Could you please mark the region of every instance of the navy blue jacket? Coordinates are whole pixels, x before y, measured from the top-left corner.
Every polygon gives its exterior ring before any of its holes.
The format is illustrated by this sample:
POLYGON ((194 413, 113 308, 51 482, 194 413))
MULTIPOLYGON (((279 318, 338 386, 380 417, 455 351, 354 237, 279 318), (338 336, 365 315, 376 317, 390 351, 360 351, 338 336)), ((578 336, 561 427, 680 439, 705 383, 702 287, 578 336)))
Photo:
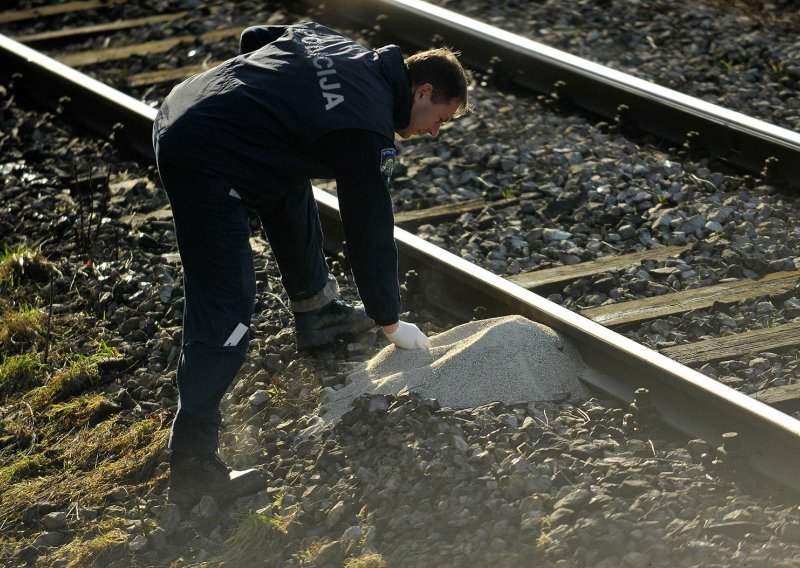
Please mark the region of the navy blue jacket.
POLYGON ((287 26, 262 26, 249 28, 241 35, 241 54, 206 72, 191 77, 173 89, 160 108, 153 132, 158 139, 170 138, 192 161, 229 181, 246 203, 259 208, 269 207, 270 200, 299 187, 310 178, 335 178, 350 264, 368 315, 383 326, 397 321, 400 309, 397 270, 397 253, 393 237, 392 201, 388 191, 389 164, 395 155, 394 131, 409 125, 411 104, 411 87, 400 50, 394 45, 371 50, 319 24, 309 22, 287 26))

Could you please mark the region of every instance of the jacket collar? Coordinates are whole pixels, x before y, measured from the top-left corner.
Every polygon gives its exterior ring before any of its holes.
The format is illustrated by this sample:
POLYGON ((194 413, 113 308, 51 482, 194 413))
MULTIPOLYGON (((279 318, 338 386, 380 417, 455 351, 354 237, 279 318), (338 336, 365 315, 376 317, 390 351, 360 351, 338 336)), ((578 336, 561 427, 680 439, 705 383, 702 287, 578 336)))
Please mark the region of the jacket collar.
POLYGON ((383 74, 392 87, 394 97, 393 112, 393 119, 396 131, 407 127, 410 122, 410 118, 412 102, 410 79, 407 72, 402 54, 399 47, 395 45, 388 45, 374 50, 378 54, 383 74))

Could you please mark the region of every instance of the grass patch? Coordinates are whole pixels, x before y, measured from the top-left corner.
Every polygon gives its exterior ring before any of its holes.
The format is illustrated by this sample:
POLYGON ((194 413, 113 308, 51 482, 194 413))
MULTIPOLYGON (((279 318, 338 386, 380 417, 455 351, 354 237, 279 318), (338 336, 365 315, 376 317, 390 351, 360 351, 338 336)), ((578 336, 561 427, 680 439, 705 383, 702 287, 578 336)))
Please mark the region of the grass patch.
POLYGON ((34 425, 30 419, 23 414, 19 413, 10 417, 4 417, 0 425, 0 449, 5 455, 1 456, 4 462, 10 452, 11 455, 18 451, 22 451, 29 447, 37 438, 37 433, 34 425))
POLYGON ((265 512, 257 512, 245 515, 240 521, 234 533, 225 541, 225 549, 215 562, 233 566, 276 566, 282 563, 281 555, 275 553, 283 550, 288 543, 287 528, 294 520, 300 508, 296 506, 284 511, 281 515, 273 516, 265 512))
POLYGON ((39 560, 40 565, 44 567, 57 566, 72 568, 87 566, 93 566, 96 562, 105 560, 126 544, 128 537, 124 529, 125 520, 121 518, 114 518, 100 522, 88 532, 80 537, 76 538, 68 544, 60 548, 54 555, 39 560))
POLYGON ((41 380, 42 365, 38 358, 30 353, 24 353, 5 357, 0 364, 0 395, 5 395, 22 392, 29 390, 38 384, 41 380))
POLYGON ((44 415, 47 421, 44 428, 56 432, 64 432, 97 424, 107 417, 120 409, 119 405, 114 404, 101 394, 92 393, 75 398, 67 402, 56 404, 47 410, 44 415))
POLYGON ((48 460, 41 456, 30 458, 34 461, 28 469, 15 468, 13 472, 15 484, 0 483, 0 518, 15 518, 32 502, 39 500, 72 503, 80 501, 83 506, 100 504, 114 487, 127 483, 137 483, 150 478, 154 469, 166 447, 169 432, 165 415, 156 415, 152 418, 128 424, 119 416, 110 418, 91 428, 82 429, 62 437, 54 443, 47 444, 48 460))
POLYGON ((28 543, 26 540, 21 539, 17 539, 11 536, 4 534, 0 534, 0 565, 7 566, 12 566, 11 559, 17 550, 28 543), (7 564, 3 564, 3 562, 8 562, 7 564))
POLYGON ((388 564, 380 554, 376 553, 369 553, 353 558, 347 559, 344 564, 344 568, 388 568, 388 564))
POLYGON ((54 267, 42 254, 40 250, 23 245, 12 247, 5 245, 3 250, 0 254, 0 288, 13 288, 26 278, 38 282, 47 282, 54 267))
POLYGON ((66 399, 98 384, 101 377, 96 362, 91 358, 79 357, 66 367, 57 372, 46 384, 31 391, 26 398, 34 409, 41 409, 52 404, 66 399))
POLYGON ((32 456, 23 454, 9 464, 0 468, 0 486, 6 486, 21 479, 37 475, 44 470, 46 463, 44 456, 38 454, 32 456))
POLYGON ((42 338, 42 327, 46 320, 46 314, 29 304, 22 304, 15 310, 11 308, 7 302, 1 302, 0 307, 0 349, 8 353, 22 353, 32 348, 36 341, 42 338))

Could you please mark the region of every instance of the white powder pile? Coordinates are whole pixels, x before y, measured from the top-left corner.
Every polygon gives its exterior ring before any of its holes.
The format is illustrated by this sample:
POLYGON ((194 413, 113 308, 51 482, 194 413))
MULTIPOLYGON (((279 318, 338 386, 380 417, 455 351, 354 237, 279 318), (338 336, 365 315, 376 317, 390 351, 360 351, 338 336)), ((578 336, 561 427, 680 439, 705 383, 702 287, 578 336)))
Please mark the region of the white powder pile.
POLYGON ((425 398, 436 398, 443 407, 465 408, 476 407, 490 402, 517 403, 569 398, 576 401, 589 397, 588 389, 578 379, 589 371, 578 351, 566 337, 547 327, 520 316, 508 316, 499 318, 476 321, 461 325, 431 338, 431 351, 401 350, 390 344, 348 377, 345 387, 323 397, 321 413, 323 422, 329 423, 339 420, 358 396, 366 393, 395 395, 408 391, 419 393, 425 398))

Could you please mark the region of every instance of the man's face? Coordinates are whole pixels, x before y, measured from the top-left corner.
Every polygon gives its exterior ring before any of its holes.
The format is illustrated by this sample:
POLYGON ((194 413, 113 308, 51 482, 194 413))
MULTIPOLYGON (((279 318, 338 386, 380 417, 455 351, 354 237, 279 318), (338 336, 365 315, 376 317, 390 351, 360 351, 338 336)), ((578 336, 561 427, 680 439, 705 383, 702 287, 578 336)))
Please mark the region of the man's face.
POLYGON ((398 136, 405 139, 411 136, 427 134, 436 136, 442 124, 452 119, 461 104, 458 99, 443 103, 432 103, 433 87, 429 82, 415 88, 412 94, 412 106, 409 125, 405 128, 397 131, 398 136))

